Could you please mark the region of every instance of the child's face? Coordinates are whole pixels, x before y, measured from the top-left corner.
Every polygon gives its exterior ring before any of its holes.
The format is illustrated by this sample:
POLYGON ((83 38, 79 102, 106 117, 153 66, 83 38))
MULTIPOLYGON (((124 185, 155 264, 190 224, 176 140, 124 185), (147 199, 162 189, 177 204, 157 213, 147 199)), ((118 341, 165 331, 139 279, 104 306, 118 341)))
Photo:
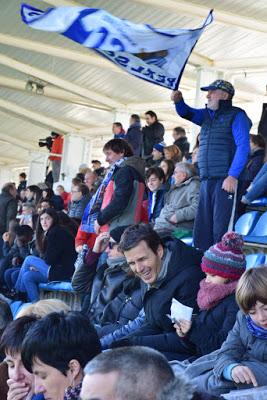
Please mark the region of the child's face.
POLYGON ((206 273, 206 282, 210 283, 219 284, 223 284, 227 282, 228 280, 229 279, 225 278, 215 275, 212 275, 208 273, 206 273))
POLYGON ((249 311, 249 315, 251 318, 255 323, 257 325, 267 330, 267 304, 264 304, 258 301, 257 301, 254 307, 250 310, 249 311))
POLYGON ((156 175, 152 174, 147 180, 147 186, 151 192, 154 192, 158 190, 162 183, 162 179, 161 181, 156 175))

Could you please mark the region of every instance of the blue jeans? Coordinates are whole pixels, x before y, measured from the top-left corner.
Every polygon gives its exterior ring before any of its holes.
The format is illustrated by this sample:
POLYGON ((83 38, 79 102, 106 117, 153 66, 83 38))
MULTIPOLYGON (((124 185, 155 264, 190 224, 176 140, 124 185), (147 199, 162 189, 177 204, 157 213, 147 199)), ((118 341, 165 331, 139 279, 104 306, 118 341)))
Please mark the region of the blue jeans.
POLYGON ((265 195, 267 192, 267 161, 262 167, 254 179, 252 183, 252 187, 244 196, 247 202, 251 203, 251 202, 260 197, 265 195))
POLYGON ((8 268, 4 273, 4 280, 9 290, 15 289, 14 288, 20 271, 20 267, 10 267, 12 268, 8 268))
POLYGON ((29 301, 34 302, 39 300, 39 293, 38 284, 42 282, 42 283, 46 283, 48 280, 48 273, 49 267, 44 260, 38 257, 34 256, 27 256, 24 261, 20 270, 18 278, 16 284, 15 289, 19 292, 26 292, 28 297, 29 301), (33 266, 34 270, 31 270, 33 266))

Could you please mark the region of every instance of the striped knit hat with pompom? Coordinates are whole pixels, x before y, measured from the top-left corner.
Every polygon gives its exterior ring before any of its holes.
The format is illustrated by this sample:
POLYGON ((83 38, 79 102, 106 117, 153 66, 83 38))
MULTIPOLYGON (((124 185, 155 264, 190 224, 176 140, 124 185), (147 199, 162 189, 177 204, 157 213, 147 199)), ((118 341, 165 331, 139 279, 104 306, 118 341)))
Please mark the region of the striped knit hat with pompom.
POLYGON ((246 266, 246 261, 243 249, 244 242, 243 241, 242 236, 234 232, 228 232, 222 237, 222 241, 210 247, 204 254, 202 260, 201 267, 203 271, 212 275, 215 275, 232 280, 237 280, 244 273, 246 266))

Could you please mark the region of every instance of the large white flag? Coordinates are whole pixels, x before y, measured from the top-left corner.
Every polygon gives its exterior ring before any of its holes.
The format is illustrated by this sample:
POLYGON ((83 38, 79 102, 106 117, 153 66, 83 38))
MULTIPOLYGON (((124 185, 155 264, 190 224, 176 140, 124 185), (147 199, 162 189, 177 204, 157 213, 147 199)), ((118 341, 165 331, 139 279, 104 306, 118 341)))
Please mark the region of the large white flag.
POLYGON ((202 27, 195 29, 156 29, 149 25, 135 24, 127 20, 120 19, 101 9, 78 7, 63 7, 53 8, 43 11, 26 4, 21 4, 21 11, 22 20, 31 27, 40 30, 57 32, 86 47, 91 48, 131 74, 155 84, 175 90, 179 84, 186 62, 204 29, 212 22, 213 18, 211 10, 202 27))

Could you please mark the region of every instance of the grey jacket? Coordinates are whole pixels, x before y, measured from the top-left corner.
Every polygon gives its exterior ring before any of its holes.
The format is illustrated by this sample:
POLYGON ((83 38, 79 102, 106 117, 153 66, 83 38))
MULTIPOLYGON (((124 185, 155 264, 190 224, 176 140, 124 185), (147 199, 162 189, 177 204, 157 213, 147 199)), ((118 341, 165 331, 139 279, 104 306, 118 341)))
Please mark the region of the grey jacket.
POLYGON ((194 176, 177 186, 172 186, 170 190, 166 193, 164 202, 164 206, 161 211, 159 217, 156 219, 154 229, 157 231, 161 231, 165 230, 172 231, 177 228, 192 229, 198 205, 199 197, 199 190, 200 184, 199 177, 194 176), (167 221, 175 213, 177 220, 177 224, 173 224, 167 221))
POLYGON ((220 350, 215 351, 198 359, 191 364, 181 363, 176 363, 175 368, 176 372, 183 370, 193 381, 197 386, 199 390, 218 395, 225 393, 235 389, 248 389, 253 385, 241 384, 237 384, 232 381, 224 380, 223 373, 224 368, 233 363, 238 363, 250 368, 254 374, 257 380, 258 386, 263 386, 267 385, 267 340, 257 338, 251 334, 247 327, 246 318, 243 312, 239 311, 236 322, 233 328, 229 333, 227 338, 220 350))

